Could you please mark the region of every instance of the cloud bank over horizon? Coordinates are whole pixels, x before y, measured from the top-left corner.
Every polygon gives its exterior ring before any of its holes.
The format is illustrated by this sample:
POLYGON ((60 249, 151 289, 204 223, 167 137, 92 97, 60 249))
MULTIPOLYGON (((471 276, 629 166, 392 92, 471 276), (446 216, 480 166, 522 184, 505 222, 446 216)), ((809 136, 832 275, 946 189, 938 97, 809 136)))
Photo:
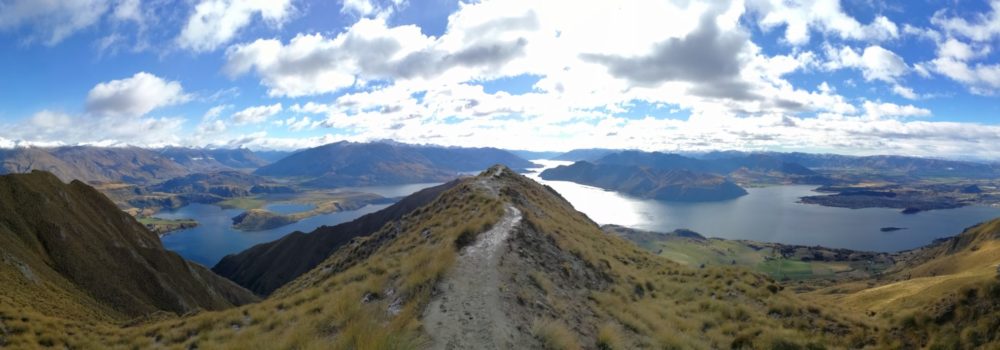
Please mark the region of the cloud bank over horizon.
POLYGON ((0 66, 0 95, 7 95, 0 108, 0 147, 59 145, 241 147, 290 150, 337 141, 395 140, 400 142, 553 151, 595 147, 669 151, 736 150, 884 154, 999 160, 1000 156, 1000 0, 955 6, 948 2, 874 4, 839 0, 651 1, 594 2, 503 0, 435 3, 435 7, 404 0, 347 0, 339 2, 201 0, 187 3, 140 0, 72 0, 65 6, 25 0, 0 1, 0 43, 10 55, 0 66))

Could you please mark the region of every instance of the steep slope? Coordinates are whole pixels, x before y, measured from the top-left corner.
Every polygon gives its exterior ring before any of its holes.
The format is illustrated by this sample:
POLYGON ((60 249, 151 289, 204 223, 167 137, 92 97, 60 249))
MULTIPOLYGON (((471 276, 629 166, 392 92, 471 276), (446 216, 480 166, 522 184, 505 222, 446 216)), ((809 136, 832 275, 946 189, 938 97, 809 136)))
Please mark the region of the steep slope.
MULTIPOLYGON (((617 236, 606 233, 552 190, 500 166, 462 181, 419 208, 386 224, 369 235, 352 239, 307 273, 282 287, 261 303, 124 327, 54 318, 29 312, 15 313, 0 305, 0 342, 12 347, 122 348, 357 349, 467 348, 634 349, 736 349, 917 348, 900 343, 915 332, 941 330, 975 312, 989 289, 977 289, 974 301, 955 308, 954 318, 942 317, 939 325, 926 323, 920 317, 902 325, 919 327, 915 330, 899 329, 868 313, 858 313, 811 297, 806 302, 766 277, 743 269, 728 267, 689 268, 654 255, 617 236)), ((997 318, 990 308, 975 319, 987 326, 997 318)), ((983 340, 992 335, 977 326, 968 337, 983 340)))
POLYGON ((748 193, 738 185, 720 176, 683 170, 661 170, 631 165, 613 165, 597 164, 581 161, 568 166, 562 166, 543 171, 540 175, 543 179, 569 181, 621 192, 644 198, 650 198, 671 201, 695 202, 733 199, 748 193))
POLYGON ((283 285, 314 268, 338 248, 356 237, 366 236, 380 229, 385 223, 394 221, 437 198, 441 193, 456 185, 457 180, 448 183, 419 191, 380 211, 363 216, 353 221, 336 225, 331 227, 323 226, 309 233, 294 232, 275 241, 257 245, 237 254, 225 256, 212 270, 220 275, 228 278, 260 295, 267 295, 283 285))
POLYGON ((898 265, 877 280, 840 285, 811 293, 807 297, 826 303, 834 303, 854 312, 875 316, 890 325, 887 341, 900 348, 995 348, 1000 345, 1000 218, 968 228, 957 236, 940 240, 929 246, 898 254, 898 265))
POLYGON ((13 174, 0 177, 0 274, 0 295, 4 304, 31 309, 41 313, 78 319, 123 320, 163 311, 180 314, 200 309, 218 310, 257 300, 251 293, 197 265, 186 261, 176 254, 165 250, 157 237, 94 189, 78 181, 66 184, 50 173, 35 171, 29 174, 13 174))
POLYGON ((503 150, 484 148, 450 148, 379 142, 369 143, 353 143, 344 141, 300 151, 274 163, 258 169, 255 174, 265 176, 290 177, 299 177, 309 179, 305 184, 309 186, 322 187, 330 187, 428 182, 441 182, 449 180, 459 173, 473 171, 479 171, 493 164, 499 163, 521 168, 531 167, 533 164, 503 150))
POLYGON ((643 251, 621 238, 603 233, 600 228, 551 190, 500 166, 470 179, 441 195, 439 199, 375 233, 340 249, 315 269, 277 291, 271 298, 295 298, 317 288, 363 302, 359 305, 350 305, 344 331, 334 343, 350 348, 379 337, 424 348, 622 348, 767 348, 825 344, 833 346, 859 346, 871 340, 863 324, 818 311, 814 312, 775 287, 769 279, 743 270, 726 268, 689 269, 643 251), (367 337, 356 334, 352 322, 363 324, 367 337), (486 221, 464 219, 470 210, 486 221), (805 329, 824 329, 819 334, 805 329))

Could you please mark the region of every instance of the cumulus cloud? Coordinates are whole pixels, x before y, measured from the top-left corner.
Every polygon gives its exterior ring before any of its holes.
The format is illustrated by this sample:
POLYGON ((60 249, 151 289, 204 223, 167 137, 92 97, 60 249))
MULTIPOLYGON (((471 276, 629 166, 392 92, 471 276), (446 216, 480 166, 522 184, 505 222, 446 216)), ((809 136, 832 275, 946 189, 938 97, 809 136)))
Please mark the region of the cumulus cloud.
POLYGON ((14 30, 23 27, 29 27, 33 33, 27 39, 28 41, 39 40, 50 46, 57 44, 77 31, 96 24, 109 7, 109 0, 12 0, 0 3, 0 31, 14 30))
POLYGON ((408 5, 408 0, 342 0, 341 13, 349 14, 361 17, 367 17, 371 16, 380 17, 388 17, 394 12, 408 5))
POLYGON ((979 63, 971 64, 967 62, 948 57, 939 57, 929 62, 935 72, 962 83, 969 87, 970 91, 977 94, 990 95, 995 93, 1000 87, 1000 64, 987 64, 979 63))
POLYGON ((829 61, 824 64, 826 68, 832 70, 847 68, 853 68, 861 70, 862 74, 866 81, 872 81, 877 80, 889 83, 896 83, 898 78, 908 73, 910 68, 900 56, 878 45, 867 46, 861 53, 846 45, 838 50, 828 46, 827 51, 829 61))
POLYGON ((583 54, 583 59, 605 65, 613 76, 626 79, 634 85, 647 86, 655 86, 667 81, 678 81, 698 83, 695 94, 738 99, 749 99, 755 97, 749 92, 750 85, 740 80, 740 76, 744 63, 741 57, 748 45, 748 36, 739 31, 721 31, 716 23, 716 17, 714 13, 704 15, 696 29, 683 38, 671 38, 655 46, 652 52, 646 55, 635 57, 624 57, 613 55, 583 54))
POLYGON ((259 15, 265 22, 276 26, 280 25, 290 17, 293 12, 293 7, 290 0, 201 0, 194 8, 184 27, 176 40, 177 45, 181 48, 200 52, 211 51, 233 40, 240 30, 247 26, 255 16, 259 15))
POLYGON ((1000 36, 1000 0, 991 0, 990 5, 991 11, 987 13, 981 13, 973 15, 971 20, 961 17, 948 15, 948 11, 945 10, 937 11, 931 19, 931 23, 941 28, 946 32, 950 34, 970 39, 979 42, 984 42, 992 40, 996 37, 1000 36))
POLYGON ((799 0, 795 1, 775 0, 749 0, 746 5, 750 11, 755 13, 760 17, 756 24, 767 31, 784 25, 786 41, 794 45, 804 45, 810 41, 812 30, 846 39, 864 41, 882 41, 899 37, 899 30, 896 24, 884 16, 876 16, 870 24, 862 24, 844 12, 840 4, 840 0, 799 0))
POLYGON ((90 113, 101 116, 124 117, 133 117, 142 116, 157 108, 186 102, 190 99, 190 95, 186 94, 179 82, 165 80, 147 72, 140 72, 129 78, 99 83, 91 89, 86 98, 86 110, 90 113))
POLYGON ((261 123, 266 121, 267 119, 276 115, 282 111, 283 107, 281 103, 277 103, 272 105, 265 105, 246 108, 233 114, 232 119, 235 123, 240 125, 261 123))
POLYGON ((891 103, 887 103, 868 101, 863 102, 863 108, 867 116, 877 119, 884 117, 925 117, 931 115, 931 111, 927 109, 921 108, 911 105, 899 105, 891 103))
POLYGON ((17 145, 25 146, 29 145, 50 147, 55 146, 84 144, 110 147, 132 145, 150 147, 179 144, 183 141, 181 132, 184 122, 184 118, 157 118, 143 117, 122 119, 108 116, 82 115, 74 115, 48 110, 43 110, 24 120, 12 125, 5 125, 0 133, 0 137, 15 140, 17 145))
POLYGON ((334 92, 369 80, 384 79, 398 80, 436 77, 451 69, 467 68, 471 70, 467 79, 500 66, 522 53, 526 42, 522 39, 492 41, 488 40, 471 41, 467 45, 450 50, 441 47, 442 41, 423 35, 418 27, 410 25, 389 28, 383 19, 362 19, 344 32, 330 39, 321 34, 297 35, 287 45, 276 39, 260 39, 250 43, 233 46, 227 52, 226 71, 233 77, 252 71, 261 76, 263 84, 269 88, 269 95, 294 97, 334 92))

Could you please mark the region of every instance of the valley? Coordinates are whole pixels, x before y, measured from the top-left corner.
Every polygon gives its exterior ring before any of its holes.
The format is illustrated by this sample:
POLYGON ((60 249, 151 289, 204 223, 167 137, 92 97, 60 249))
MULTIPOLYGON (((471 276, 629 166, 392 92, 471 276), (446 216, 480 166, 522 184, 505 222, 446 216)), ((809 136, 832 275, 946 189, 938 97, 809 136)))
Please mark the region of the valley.
MULTIPOLYGON (((833 346, 838 348, 919 346, 954 340, 972 345, 999 340, 988 316, 996 309, 996 248, 1000 224, 992 222, 918 250, 892 254, 709 239, 688 230, 666 235, 606 226, 603 230, 552 190, 506 168, 496 167, 433 192, 434 196, 409 197, 399 203, 415 203, 381 215, 386 225, 333 247, 319 263, 298 271, 263 301, 231 309, 180 316, 164 315, 121 328, 105 322, 85 323, 42 309, 0 309, 5 329, 4 344, 15 346, 42 342, 74 347, 100 343, 116 348, 160 346, 171 348, 251 347, 424 348, 515 345, 532 348, 557 346, 621 348, 687 346, 714 348, 743 344, 755 348, 833 346), (954 320, 976 331, 974 339, 955 328, 931 328, 938 307, 966 309, 966 300, 976 302, 976 313, 961 312, 954 320), (935 290, 942 282, 967 291, 931 305, 916 300, 949 293, 935 290), (486 309, 463 311, 464 301, 486 302, 486 309), (455 289, 473 280, 483 293, 455 289), (472 318, 472 322, 448 320, 456 310, 472 318), (895 332, 905 332, 913 337, 894 337, 895 332), (815 327, 831 330, 820 333, 809 331, 815 327), (811 275, 800 273, 806 263, 811 275)), ((286 265, 303 257, 282 254, 283 264, 262 264, 264 270, 286 265)), ((316 233, 286 237, 322 237, 316 233)))
MULTIPOLYGON (((147 313, 123 326, 118 316, 86 316, 99 311, 70 312, 75 306, 36 310, 22 299, 20 308, 0 308, 0 321, 7 331, 3 344, 63 344, 70 347, 104 344, 116 348, 160 346, 170 348, 254 347, 413 348, 626 348, 679 347, 717 348, 738 345, 754 348, 830 346, 837 348, 894 347, 955 341, 970 343, 993 341, 989 317, 996 264, 996 223, 975 227, 954 238, 939 238, 978 222, 999 216, 997 209, 970 203, 954 209, 923 211, 908 216, 886 208, 849 209, 809 204, 807 197, 831 193, 852 196, 882 196, 901 187, 865 188, 847 185, 772 184, 762 187, 747 186, 743 194, 727 200, 677 201, 656 196, 646 199, 566 181, 543 179, 546 170, 570 163, 536 160, 545 167, 516 172, 502 165, 445 183, 316 188, 303 178, 264 177, 236 170, 190 174, 155 184, 99 183, 95 185, 167 248, 241 286, 239 293, 264 300, 220 311, 147 313), (978 313, 963 312, 958 322, 977 331, 975 339, 953 328, 932 328, 942 310, 960 309, 976 302, 978 313), (954 297, 941 287, 946 284, 968 291, 954 297), (908 332, 913 338, 895 338, 892 332, 908 332), (934 303, 922 301, 930 295, 944 297, 934 303), (36 327, 40 323, 55 325, 44 331, 36 327), (22 322, 6 315, 24 315, 22 322), (810 332, 815 327, 836 331, 810 332)), ((969 186, 952 187, 957 194, 988 194, 990 187, 984 184, 974 193, 969 186)), ((4 266, 14 273, 23 256, 4 266)))
POLYGON ((1000 350, 1000 13, 1000 0, 928 1, 807 0, 535 1, 487 0, 0 0, 0 350, 1000 350))

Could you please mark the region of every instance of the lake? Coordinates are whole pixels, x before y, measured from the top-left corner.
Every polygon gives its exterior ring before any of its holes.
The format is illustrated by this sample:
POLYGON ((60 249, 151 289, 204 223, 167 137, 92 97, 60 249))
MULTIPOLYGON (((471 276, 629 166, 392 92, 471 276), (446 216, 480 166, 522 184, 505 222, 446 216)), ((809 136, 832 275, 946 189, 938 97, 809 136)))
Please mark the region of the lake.
MULTIPOLYGON (((707 236, 731 239, 739 239, 875 251, 899 251, 923 246, 937 238, 957 235, 965 228, 1000 216, 1000 209, 984 206, 971 206, 954 209, 926 211, 911 215, 900 214, 898 209, 873 208, 865 209, 849 209, 797 203, 800 197, 818 194, 812 190, 817 186, 789 185, 747 189, 748 195, 728 201, 700 203, 679 203, 637 198, 615 192, 569 182, 540 180, 535 172, 527 175, 554 188, 578 209, 599 224, 616 224, 639 229, 666 232, 679 228, 687 228, 707 236), (905 227, 907 229, 891 232, 880 232, 881 227, 905 227)), ((533 160, 548 167, 572 162, 533 160)))
MULTIPOLYGON (((164 246, 188 259, 209 267, 213 266, 226 255, 240 252, 257 244, 273 241, 295 231, 310 232, 323 225, 330 226, 350 221, 366 214, 380 210, 392 204, 368 205, 360 209, 313 216, 283 227, 267 230, 249 232, 237 230, 232 227, 232 218, 242 213, 243 209, 224 209, 215 205, 194 203, 175 210, 165 210, 154 216, 167 219, 194 219, 199 223, 197 227, 173 232, 161 238, 164 246)), ((372 193, 389 198, 403 197, 425 188, 437 185, 439 183, 421 183, 386 186, 348 187, 337 189, 332 192, 363 192, 372 193)), ((275 213, 289 214, 311 210, 316 206, 311 204, 288 202, 267 203, 264 208, 275 213)))
MULTIPOLYGON (((707 236, 714 237, 877 251, 898 251, 923 246, 938 238, 956 235, 968 226, 1000 216, 1000 209, 982 206, 972 206, 955 209, 927 211, 905 216, 895 209, 849 209, 797 203, 799 197, 816 194, 811 186, 791 185, 747 189, 748 195, 728 201, 701 203, 679 203, 637 198, 571 182, 541 180, 534 171, 526 175, 555 189, 581 211, 600 224, 615 224, 652 231, 667 232, 679 228, 687 228, 707 236), (881 227, 901 227, 907 229, 891 232, 880 232, 881 227)), ((215 205, 192 204, 173 211, 164 211, 155 216, 170 219, 190 218, 199 221, 198 227, 174 232, 162 238, 165 247, 177 252, 186 258, 210 267, 226 255, 240 252, 254 245, 275 240, 294 231, 309 232, 322 225, 332 226, 384 208, 388 204, 370 205, 358 210, 314 216, 286 226, 265 231, 247 232, 232 229, 231 218, 241 213, 242 209, 223 209, 215 205)), ((391 198, 405 196, 436 183, 343 188, 336 191, 354 191, 374 193, 391 198)), ((312 209, 310 205, 280 202, 267 204, 270 211, 289 213, 312 209)), ((550 167, 570 162, 535 160, 534 162, 550 167)))
POLYGON ((257 244, 273 241, 295 231, 309 232, 323 225, 330 226, 349 221, 368 213, 377 211, 388 206, 388 204, 368 205, 358 210, 319 215, 304 219, 295 223, 274 229, 250 232, 240 231, 233 228, 231 218, 243 212, 243 209, 224 209, 215 205, 194 203, 175 210, 160 212, 154 216, 169 219, 195 219, 199 225, 193 228, 173 232, 161 238, 165 247, 188 259, 209 267, 213 266, 226 255, 240 252, 257 244))

